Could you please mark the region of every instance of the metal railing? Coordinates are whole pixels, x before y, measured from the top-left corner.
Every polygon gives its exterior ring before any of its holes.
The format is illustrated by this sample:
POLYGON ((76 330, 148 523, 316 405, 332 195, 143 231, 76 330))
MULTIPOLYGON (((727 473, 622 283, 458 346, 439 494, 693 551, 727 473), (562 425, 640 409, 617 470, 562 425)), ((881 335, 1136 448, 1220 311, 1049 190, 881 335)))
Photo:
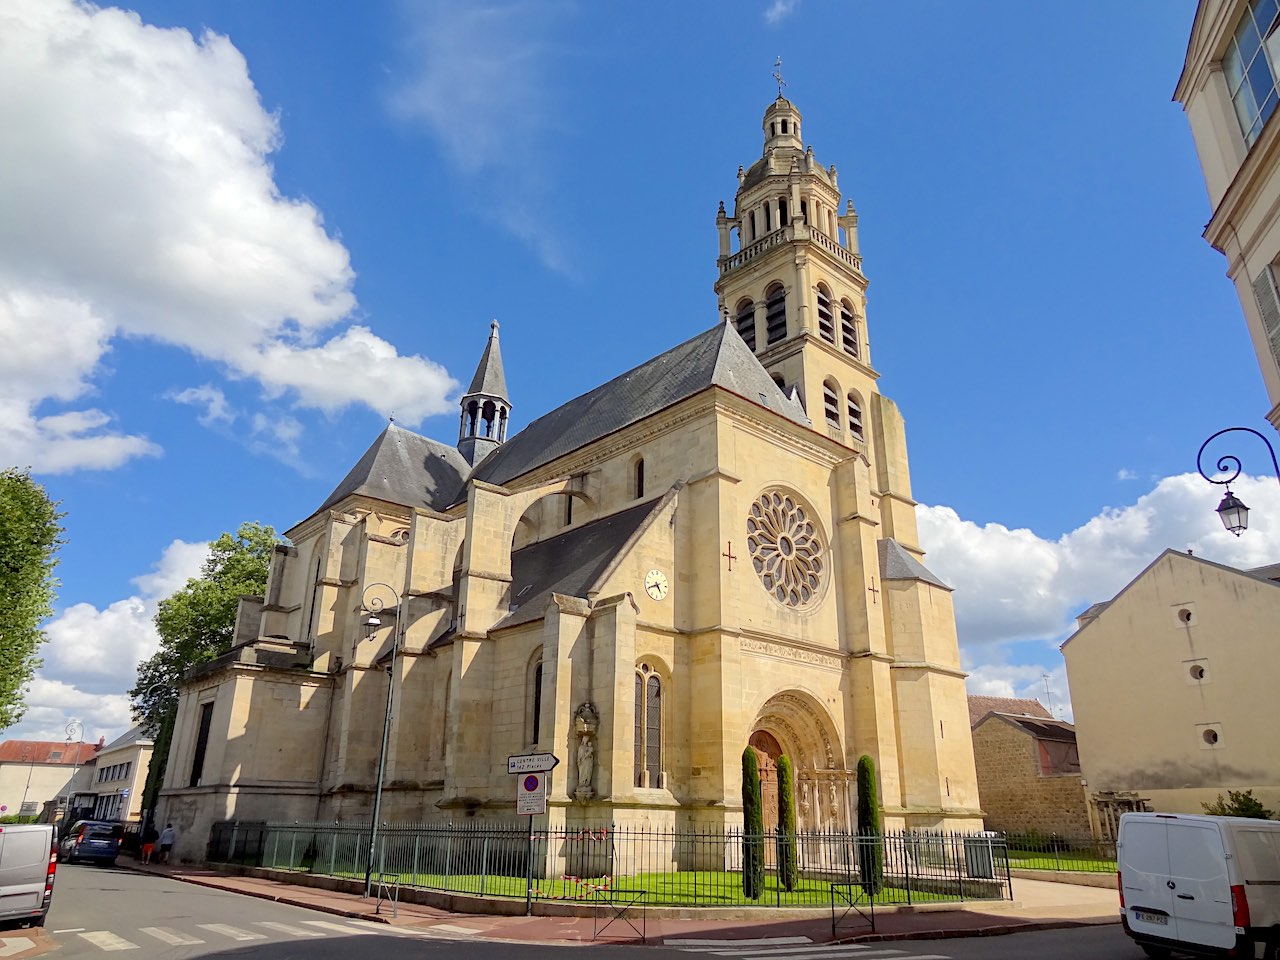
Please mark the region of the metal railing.
POLYGON ((1064 871, 1102 873, 1116 872, 1116 841, 1089 837, 1068 837, 1032 831, 1024 833, 1008 833, 1004 838, 1011 868, 1025 870, 1064 871))
MULTIPOLYGON (((785 839, 780 833, 759 837, 734 829, 668 831, 600 825, 528 831, 528 821, 394 824, 379 825, 371 870, 401 886, 489 897, 593 902, 615 890, 647 891, 647 905, 732 906, 828 906, 832 882, 860 883, 878 903, 1012 898, 1008 852, 1000 835, 908 832, 869 838, 835 830, 801 832, 785 839), (758 897, 746 896, 743 874, 744 846, 763 846, 765 870, 758 897), (862 876, 871 846, 878 849, 883 879, 862 876), (795 874, 777 868, 793 843, 796 861, 795 874)), ((363 878, 368 865, 370 824, 226 821, 213 825, 207 853, 208 860, 336 877, 363 878)))

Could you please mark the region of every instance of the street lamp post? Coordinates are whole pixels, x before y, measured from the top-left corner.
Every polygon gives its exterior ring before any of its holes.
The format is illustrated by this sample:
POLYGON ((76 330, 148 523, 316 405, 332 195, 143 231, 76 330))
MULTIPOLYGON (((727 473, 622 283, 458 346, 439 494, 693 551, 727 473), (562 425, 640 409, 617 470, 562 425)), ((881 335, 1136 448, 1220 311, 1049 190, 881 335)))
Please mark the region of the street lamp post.
POLYGON ((78 771, 80 756, 82 752, 83 726, 80 721, 73 719, 66 724, 67 743, 69 748, 74 738, 76 742, 73 772, 67 784, 67 793, 63 816, 65 826, 69 821, 71 813, 71 805, 73 794, 74 781, 78 771))
POLYGON ((391 649, 388 670, 388 684, 375 790, 365 881, 365 897, 372 896, 372 877, 383 791, 390 723, 392 714, 396 660, 404 616, 403 601, 399 592, 386 583, 377 582, 367 585, 362 596, 362 606, 369 613, 364 623, 371 636, 382 623, 378 615, 387 605, 379 595, 369 595, 378 587, 391 594, 395 601, 395 622, 391 632, 391 649))
POLYGON ((1239 431, 1249 433, 1261 439, 1270 455, 1277 480, 1280 481, 1280 463, 1270 442, 1262 433, 1247 427, 1236 426, 1217 431, 1203 442, 1197 456, 1197 468, 1201 476, 1211 483, 1225 486, 1223 498, 1216 510, 1227 530, 1238 537, 1247 528, 1248 516, 1248 507, 1231 492, 1229 484, 1237 479, 1242 471, 1242 464, 1238 457, 1228 454, 1219 457, 1216 463, 1217 473, 1230 473, 1225 479, 1216 479, 1205 472, 1202 462, 1204 451, 1212 441, 1223 434, 1239 431))

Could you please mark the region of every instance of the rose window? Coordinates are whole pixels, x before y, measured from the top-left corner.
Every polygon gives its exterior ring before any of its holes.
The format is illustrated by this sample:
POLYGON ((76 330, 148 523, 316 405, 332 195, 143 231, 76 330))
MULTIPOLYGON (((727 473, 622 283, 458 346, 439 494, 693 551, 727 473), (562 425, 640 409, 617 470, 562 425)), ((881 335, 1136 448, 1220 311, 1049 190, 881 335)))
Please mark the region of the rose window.
POLYGON ((806 606, 815 598, 821 585, 824 566, 823 547, 814 522, 808 518, 806 510, 791 497, 777 492, 764 493, 752 506, 747 522, 749 552, 754 568, 764 587, 781 603, 794 607, 806 606))

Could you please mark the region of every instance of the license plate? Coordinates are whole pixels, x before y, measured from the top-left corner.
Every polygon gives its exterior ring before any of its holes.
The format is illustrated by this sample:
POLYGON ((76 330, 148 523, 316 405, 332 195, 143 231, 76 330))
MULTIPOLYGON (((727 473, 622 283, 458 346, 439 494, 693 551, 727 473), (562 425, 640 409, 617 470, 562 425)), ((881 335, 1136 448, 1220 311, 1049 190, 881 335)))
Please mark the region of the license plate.
POLYGON ((1164 914, 1153 913, 1134 909, 1134 916, 1135 920, 1160 925, 1168 926, 1168 916, 1164 914))

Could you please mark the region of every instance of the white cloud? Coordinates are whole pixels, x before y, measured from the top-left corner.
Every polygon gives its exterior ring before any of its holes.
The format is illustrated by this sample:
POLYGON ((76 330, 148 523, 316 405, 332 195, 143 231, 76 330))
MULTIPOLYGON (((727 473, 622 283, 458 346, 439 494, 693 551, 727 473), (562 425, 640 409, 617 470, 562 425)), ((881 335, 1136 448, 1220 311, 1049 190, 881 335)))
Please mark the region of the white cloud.
POLYGON ((560 237, 548 226, 547 208, 551 201, 551 141, 563 122, 551 105, 562 101, 549 91, 548 65, 559 18, 573 9, 567 4, 503 2, 472 5, 433 0, 405 5, 411 74, 393 93, 391 107, 399 117, 422 126, 440 145, 449 163, 477 194, 477 213, 497 220, 499 226, 530 246, 547 267, 572 276, 574 264, 560 237))
POLYGON ((49 640, 39 649, 44 662, 32 682, 26 700, 29 709, 20 724, 4 732, 5 738, 63 739, 67 721, 76 717, 84 723, 87 740, 103 734, 110 740, 124 732, 130 724, 127 690, 136 682, 136 664, 158 650, 159 638, 152 621, 158 602, 186 584, 187 580, 199 574, 208 555, 208 544, 173 540, 152 570, 133 579, 140 593, 113 602, 101 609, 84 602, 67 607, 44 628, 49 640))
POLYGON ((197 418, 199 423, 205 426, 212 426, 216 424, 231 424, 237 415, 232 411, 225 395, 222 390, 209 384, 198 387, 192 387, 172 394, 168 397, 178 403, 205 408, 197 418))
POLYGON ((958 630, 971 691, 1044 698, 1034 687, 1042 672, 1051 674, 1054 702, 1070 710, 1061 657, 1055 647, 1075 629, 1074 618, 1093 602, 1110 599, 1166 549, 1192 550, 1197 556, 1245 569, 1280 560, 1280 487, 1274 477, 1241 477, 1232 488, 1251 508, 1250 529, 1239 539, 1224 530, 1214 510, 1222 493, 1195 474, 1165 478, 1133 505, 1106 509, 1080 527, 1050 541, 1024 529, 1013 530, 993 522, 982 526, 960 518, 952 508, 922 506, 918 511, 920 538, 929 568, 953 587, 958 630))
POLYGON ((0 7, 0 88, 15 93, 0 102, 0 324, 0 359, 0 395, 17 424, 0 434, 0 461, 26 462, 43 441, 62 445, 50 457, 57 469, 113 466, 132 456, 157 452, 145 439, 111 433, 109 416, 97 410, 69 411, 72 421, 60 424, 38 406, 79 397, 92 382, 114 335, 150 337, 220 364, 233 377, 254 377, 273 397, 285 393, 300 405, 335 410, 358 401, 381 411, 387 394, 404 399, 398 413, 409 423, 442 409, 453 382, 439 367, 419 357, 405 357, 365 328, 337 329, 354 312, 353 274, 347 249, 327 233, 321 214, 311 203, 282 196, 274 180, 270 156, 283 142, 277 116, 264 110, 242 55, 227 37, 146 26, 135 13, 64 0, 9 0, 0 7), (342 375, 322 382, 309 370, 332 372, 337 358, 349 363, 342 375), (51 358, 54 346, 69 354, 51 358))
POLYGON ((764 15, 766 22, 771 25, 776 25, 794 13, 799 4, 799 0, 773 0, 766 9, 764 15))
POLYGON ((1044 705, 1055 718, 1069 721, 1073 719, 1064 663, 1049 664, 1047 657, 1045 664, 1010 665, 1006 664, 985 664, 972 668, 966 684, 968 694, 1033 699, 1044 705))
POLYGON ((1137 473, 1127 468, 1121 468, 1117 474, 1117 479, 1123 481, 1128 481, 1137 479, 1137 473))

